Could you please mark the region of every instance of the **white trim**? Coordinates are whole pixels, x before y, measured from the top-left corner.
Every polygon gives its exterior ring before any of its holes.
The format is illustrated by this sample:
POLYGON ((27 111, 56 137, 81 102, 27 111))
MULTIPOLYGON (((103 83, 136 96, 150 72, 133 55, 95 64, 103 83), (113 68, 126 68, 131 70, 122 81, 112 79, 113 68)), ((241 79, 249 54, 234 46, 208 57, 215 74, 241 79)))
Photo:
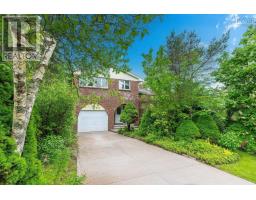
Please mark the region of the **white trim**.
POLYGON ((79 87, 88 88, 93 88, 104 89, 108 89, 109 87, 109 82, 108 84, 109 81, 110 80, 104 77, 96 77, 93 79, 99 79, 99 78, 101 79, 105 79, 107 84, 107 86, 101 87, 97 86, 83 85, 80 84, 80 80, 84 80, 80 78, 79 79, 79 87))
MULTIPOLYGON (((131 81, 130 80, 120 79, 118 81, 118 89, 121 90, 130 91, 131 89, 131 81), (128 81, 129 85, 129 89, 124 88, 120 88, 120 81, 128 81)), ((125 88, 125 84, 124 82, 124 86, 125 88)))
POLYGON ((96 104, 89 104, 87 105, 83 108, 80 110, 85 111, 105 111, 104 107, 100 106, 102 105, 96 104))

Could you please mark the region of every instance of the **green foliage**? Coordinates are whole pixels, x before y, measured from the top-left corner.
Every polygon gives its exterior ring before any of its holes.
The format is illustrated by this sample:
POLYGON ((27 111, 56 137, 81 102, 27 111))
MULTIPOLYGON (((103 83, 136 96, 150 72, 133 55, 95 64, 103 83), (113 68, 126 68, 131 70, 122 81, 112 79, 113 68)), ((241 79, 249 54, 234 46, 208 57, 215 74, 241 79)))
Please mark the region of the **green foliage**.
POLYGON ((169 112, 162 111, 159 109, 155 109, 148 108, 143 114, 138 131, 137 132, 142 135, 140 136, 145 136, 153 132, 158 135, 160 136, 164 136, 171 135, 172 131, 172 125, 173 125, 172 121, 173 121, 171 117, 173 116, 168 113, 169 112))
POLYGON ((156 145, 170 151, 180 154, 188 155, 206 163, 214 166, 218 165, 223 164, 233 163, 239 160, 239 156, 238 154, 213 144, 206 140, 180 140, 176 141, 171 137, 161 137, 156 134, 152 133, 149 134, 145 137, 140 136, 136 135, 136 131, 132 132, 126 132, 126 135, 132 137, 142 140, 148 143, 156 145))
POLYGON ((201 111, 202 112, 197 112, 193 117, 193 122, 194 120, 196 124, 200 131, 202 138, 207 139, 209 139, 214 142, 217 142, 220 136, 220 132, 216 123, 213 119, 207 112, 201 111))
POLYGON ((216 78, 218 81, 223 83, 228 94, 227 98, 226 105, 228 116, 228 123, 238 122, 242 124, 249 132, 255 136, 256 132, 256 128, 255 124, 256 118, 256 100, 255 96, 256 80, 256 64, 255 66, 256 58, 256 26, 250 26, 243 36, 240 42, 240 46, 233 51, 231 55, 225 52, 220 60, 220 67, 215 73, 216 78))
POLYGON ((24 158, 20 157, 20 155, 15 152, 16 148, 16 146, 15 142, 12 138, 8 136, 7 132, 1 124, 0 125, 0 184, 15 184, 22 180, 26 172, 26 168, 27 166, 26 162, 24 158))
POLYGON ((236 150, 241 147, 242 140, 239 134, 239 133, 232 131, 228 131, 230 132, 227 132, 223 134, 222 133, 218 142, 220 145, 224 147, 232 150, 236 150))
POLYGON ((244 138, 242 145, 243 145, 243 149, 247 152, 252 154, 256 154, 256 142, 255 138, 251 135, 248 135, 248 136, 244 138))
POLYGON ((227 148, 232 149, 240 149, 253 154, 256 154, 256 141, 254 136, 249 132, 246 129, 242 124, 238 123, 232 123, 226 128, 225 132, 221 137, 219 141, 219 144, 227 148))
POLYGON ((62 136, 54 135, 49 135, 42 139, 42 141, 40 141, 39 148, 39 152, 41 160, 46 163, 58 164, 58 162, 62 162, 64 168, 66 162, 70 157, 70 150, 66 147, 64 139, 63 140, 62 136))
POLYGON ((41 89, 36 101, 35 108, 36 115, 40 116, 39 117, 38 122, 38 128, 40 131, 39 135, 41 138, 46 136, 50 134, 59 135, 65 137, 65 142, 70 143, 71 144, 74 136, 73 131, 73 126, 75 118, 75 104, 77 100, 76 95, 73 89, 67 85, 67 83, 60 81, 58 81, 53 83, 44 85, 41 89))
POLYGON ((0 59, 0 104, 0 123, 8 130, 6 131, 10 130, 10 129, 12 125, 12 115, 13 97, 13 93, 12 74, 12 69, 10 65, 5 62, 2 61, 0 56, 0 59))
POLYGON ((84 177, 78 177, 76 172, 75 161, 73 161, 72 152, 73 145, 75 141, 74 125, 75 115, 75 108, 77 101, 77 97, 73 88, 68 85, 66 81, 53 79, 46 82, 42 86, 35 104, 35 108, 33 113, 36 118, 37 128, 38 152, 38 156, 43 164, 43 175, 41 179, 41 184, 80 184, 84 177))
POLYGON ((228 150, 222 148, 216 145, 214 145, 208 142, 209 141, 199 140, 187 141, 183 140, 174 142, 174 141, 170 139, 164 138, 165 139, 155 141, 154 144, 155 144, 166 149, 167 150, 175 152, 181 154, 185 154, 196 158, 208 164, 213 165, 217 165, 231 163, 236 162, 239 158, 238 154, 232 152, 228 150))
POLYGON ((143 114, 141 118, 140 125, 139 124, 139 129, 138 133, 142 136, 146 136, 151 130, 151 127, 154 121, 152 117, 151 116, 151 110, 149 109, 147 109, 143 114))
POLYGON ((22 155, 25 159, 28 164, 25 176, 23 178, 20 182, 20 184, 30 184, 28 185, 41 184, 42 182, 42 175, 43 177, 42 170, 42 164, 40 160, 38 159, 37 144, 37 127, 35 117, 32 115, 31 119, 28 126, 25 144, 24 146, 24 150, 22 155))
POLYGON ((121 121, 127 124, 127 127, 129 131, 130 129, 130 124, 134 122, 135 122, 136 119, 138 115, 138 112, 135 106, 132 102, 128 102, 125 106, 124 110, 121 113, 120 117, 120 121, 121 121))
POLYGON ((187 32, 185 31, 179 34, 171 33, 167 40, 167 43, 165 47, 161 46, 154 57, 153 50, 148 51, 150 52, 144 55, 143 67, 146 75, 146 84, 154 91, 154 104, 160 107, 164 110, 182 109, 185 107, 191 107, 194 105, 198 105, 205 97, 207 95, 203 86, 199 84, 198 77, 202 78, 203 72, 207 71, 210 62, 215 61, 218 56, 225 49, 228 37, 228 35, 224 35, 219 39, 212 40, 208 47, 203 47, 198 36, 193 32, 187 32))
POLYGON ((179 140, 181 139, 188 140, 195 139, 200 137, 200 133, 198 128, 194 123, 192 120, 184 120, 186 121, 182 121, 178 128, 177 128, 175 136, 175 139, 179 140))
POLYGON ((56 39, 58 44, 53 55, 53 60, 60 63, 65 70, 72 76, 74 71, 79 69, 86 76, 94 77, 100 73, 101 74, 107 71, 111 65, 111 67, 118 70, 123 69, 128 69, 126 54, 129 46, 134 42, 135 38, 140 37, 144 37, 147 32, 146 25, 153 20, 156 16, 152 15, 96 15, 41 15, 42 19, 41 21, 42 27, 56 39))

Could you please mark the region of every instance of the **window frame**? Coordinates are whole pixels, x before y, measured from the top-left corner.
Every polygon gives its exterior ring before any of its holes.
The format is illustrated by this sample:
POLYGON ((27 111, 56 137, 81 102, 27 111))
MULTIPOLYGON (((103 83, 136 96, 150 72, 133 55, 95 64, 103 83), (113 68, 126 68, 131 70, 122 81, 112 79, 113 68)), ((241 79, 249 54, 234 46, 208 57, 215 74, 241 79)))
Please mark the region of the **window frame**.
POLYGON ((118 85, 119 89, 120 90, 130 91, 131 89, 131 81, 130 80, 126 80, 120 79, 119 82, 119 87, 118 85), (129 84, 129 88, 127 90, 125 87, 126 85, 125 81, 126 82, 130 83, 129 84), (125 86, 124 87, 124 88, 121 88, 121 85, 125 86), (123 82, 123 84, 120 83, 123 82))
POLYGON ((97 88, 108 89, 108 79, 103 77, 97 77, 95 78, 94 78, 92 82, 88 82, 84 84, 81 85, 81 81, 85 81, 83 79, 79 79, 79 87, 84 87, 93 88, 97 88), (106 86, 102 86, 103 82, 102 80, 105 80, 106 82, 106 86), (101 86, 97 85, 97 82, 100 78, 101 82, 100 80, 100 85, 101 86), (92 85, 88 85, 90 84, 92 83, 92 85))

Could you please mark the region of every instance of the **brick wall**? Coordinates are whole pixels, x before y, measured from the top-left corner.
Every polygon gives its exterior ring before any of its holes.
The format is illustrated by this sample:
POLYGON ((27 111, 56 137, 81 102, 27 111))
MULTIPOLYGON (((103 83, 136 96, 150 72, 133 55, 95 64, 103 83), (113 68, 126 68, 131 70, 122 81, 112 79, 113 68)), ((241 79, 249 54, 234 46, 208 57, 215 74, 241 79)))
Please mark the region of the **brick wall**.
MULTIPOLYGON (((80 90, 80 95, 86 95, 84 96, 92 95, 101 96, 101 99, 99 103, 102 107, 104 107, 108 115, 108 126, 109 130, 113 129, 114 125, 115 115, 114 115, 116 110, 120 105, 124 104, 128 101, 132 101, 135 105, 138 111, 140 106, 138 91, 138 83, 140 82, 135 81, 131 81, 131 91, 119 90, 119 80, 113 79, 111 80, 110 80, 108 85, 108 89, 98 88, 80 87, 79 92, 80 90)), ((86 102, 83 102, 82 99, 77 107, 77 115, 78 115, 82 107, 84 107, 86 102)))

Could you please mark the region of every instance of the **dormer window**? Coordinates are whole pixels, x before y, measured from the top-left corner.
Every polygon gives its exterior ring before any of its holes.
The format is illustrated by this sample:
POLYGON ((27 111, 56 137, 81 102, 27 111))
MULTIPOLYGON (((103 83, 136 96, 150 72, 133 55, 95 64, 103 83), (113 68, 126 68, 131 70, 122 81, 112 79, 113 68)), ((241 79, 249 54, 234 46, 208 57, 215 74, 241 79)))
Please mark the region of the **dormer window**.
POLYGON ((119 80, 119 90, 130 90, 130 81, 128 80, 119 80))
POLYGON ((82 79, 79 80, 79 86, 82 87, 87 87, 102 88, 108 88, 108 80, 105 78, 97 77, 99 78, 94 78, 93 80, 87 81, 86 81, 82 79))

